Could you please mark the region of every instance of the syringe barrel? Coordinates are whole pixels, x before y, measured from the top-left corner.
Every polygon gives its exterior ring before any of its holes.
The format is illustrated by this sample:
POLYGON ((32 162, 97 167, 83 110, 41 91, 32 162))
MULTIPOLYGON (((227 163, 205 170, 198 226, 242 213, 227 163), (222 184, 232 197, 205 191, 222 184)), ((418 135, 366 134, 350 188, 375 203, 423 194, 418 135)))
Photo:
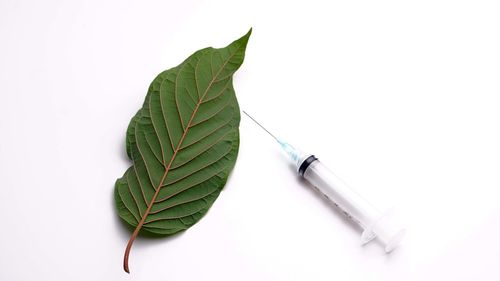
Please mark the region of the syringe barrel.
POLYGON ((393 218, 390 213, 383 213, 378 210, 356 192, 348 186, 317 159, 313 156, 313 162, 309 161, 308 165, 302 172, 299 168, 299 173, 314 186, 329 200, 341 209, 347 217, 351 219, 362 227, 364 231, 361 239, 364 244, 377 236, 385 246, 386 251, 389 252, 397 246, 404 235, 404 231, 393 218))
POLYGON ((379 211, 352 189, 349 187, 339 178, 318 160, 316 160, 310 164, 308 168, 304 172, 303 177, 319 190, 327 199, 331 201, 343 211, 345 215, 360 225, 363 229, 367 228, 369 224, 382 215, 379 211))

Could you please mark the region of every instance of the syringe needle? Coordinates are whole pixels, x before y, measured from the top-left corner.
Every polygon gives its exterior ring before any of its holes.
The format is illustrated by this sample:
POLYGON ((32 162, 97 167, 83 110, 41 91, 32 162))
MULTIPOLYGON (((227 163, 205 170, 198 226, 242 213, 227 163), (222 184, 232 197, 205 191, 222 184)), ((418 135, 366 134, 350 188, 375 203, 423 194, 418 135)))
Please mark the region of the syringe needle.
POLYGON ((252 117, 246 112, 243 109, 243 113, 245 114, 260 127, 276 140, 276 141, 280 142, 277 137, 276 137, 271 133, 264 127, 252 117))

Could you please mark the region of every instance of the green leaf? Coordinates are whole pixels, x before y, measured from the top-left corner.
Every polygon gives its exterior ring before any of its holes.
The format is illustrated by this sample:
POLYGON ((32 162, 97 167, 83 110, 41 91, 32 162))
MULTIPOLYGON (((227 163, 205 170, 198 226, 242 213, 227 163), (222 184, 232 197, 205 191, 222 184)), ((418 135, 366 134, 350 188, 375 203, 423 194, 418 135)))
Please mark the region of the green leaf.
POLYGON ((126 145, 127 154, 133 164, 115 184, 115 199, 119 216, 129 225, 135 229, 127 245, 124 258, 124 270, 129 273, 128 260, 130 250, 135 239, 139 233, 147 233, 157 235, 169 235, 185 230, 200 220, 216 199, 224 186, 236 160, 239 146, 239 129, 240 113, 233 86, 232 76, 243 62, 246 47, 251 31, 223 49, 207 48, 197 51, 178 66, 160 73, 151 84, 142 107, 132 119, 127 130, 126 145))

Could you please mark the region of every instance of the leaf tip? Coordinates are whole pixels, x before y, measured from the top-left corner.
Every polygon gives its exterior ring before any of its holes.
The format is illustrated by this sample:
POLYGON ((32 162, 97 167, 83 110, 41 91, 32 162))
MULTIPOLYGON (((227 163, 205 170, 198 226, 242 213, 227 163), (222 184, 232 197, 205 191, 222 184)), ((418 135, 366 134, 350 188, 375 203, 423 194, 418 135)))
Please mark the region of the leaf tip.
POLYGON ((238 48, 245 50, 249 39, 252 32, 252 28, 250 28, 248 32, 244 35, 238 39, 234 41, 231 45, 236 46, 238 46, 238 48))
POLYGON ((250 37, 251 33, 252 33, 253 27, 251 27, 245 36, 250 37))
POLYGON ((239 41, 246 47, 247 44, 250 37, 252 33, 252 28, 253 30, 252 26, 247 33, 239 39, 237 40, 239 41))

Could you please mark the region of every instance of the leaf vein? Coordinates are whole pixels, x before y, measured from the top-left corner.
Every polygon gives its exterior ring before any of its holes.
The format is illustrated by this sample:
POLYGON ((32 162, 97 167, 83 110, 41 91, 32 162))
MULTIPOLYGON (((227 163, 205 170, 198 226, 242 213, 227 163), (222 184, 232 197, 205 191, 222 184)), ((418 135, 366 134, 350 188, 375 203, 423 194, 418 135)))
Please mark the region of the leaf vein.
MULTIPOLYGON (((149 103, 149 113, 151 118, 152 126, 153 124, 153 129, 155 133, 156 138, 157 138, 160 145, 162 157, 161 156, 162 160, 159 162, 161 162, 163 166, 165 166, 165 162, 164 157, 165 153, 164 152, 163 144, 159 136, 157 129, 155 125, 154 119, 152 118, 153 114, 152 111, 151 102, 152 98, 150 96, 149 103)), ((153 91, 152 96, 154 93, 153 91)), ((159 93, 158 94, 159 96, 159 93)), ((155 155, 156 157, 156 154, 155 155)))
MULTIPOLYGON (((227 130, 229 131, 223 134, 225 135, 223 135, 213 143, 208 146, 198 153, 191 158, 173 167, 172 169, 176 169, 186 164, 210 149, 224 139, 232 130, 227 130)), ((220 127, 216 129, 213 133, 210 133, 207 137, 212 134, 216 132, 219 129, 225 126, 227 124, 225 124, 220 127)))
MULTIPOLYGON (((179 206, 183 204, 194 202, 200 200, 205 200, 205 197, 207 197, 218 191, 218 189, 216 189, 207 194, 202 195, 186 201, 179 202, 155 211, 154 212, 150 212, 150 214, 156 214, 164 211, 174 207, 179 206)), ((203 201, 208 204, 208 203, 207 201, 203 201)))
MULTIPOLYGON (((159 94, 160 100, 160 105, 162 116, 164 120, 169 140, 169 141, 172 151, 175 149, 173 144, 172 135, 170 131, 169 126, 164 113, 165 111, 163 107, 163 103, 161 101, 161 94, 165 80, 166 81, 168 80, 166 79, 161 82, 159 94)), ((177 74, 176 72, 176 76, 177 78, 177 74)))
POLYGON ((119 191, 118 189, 118 194, 120 198, 120 199, 127 210, 132 216, 136 221, 138 224, 139 220, 136 216, 131 210, 123 198, 123 197, 119 191))
POLYGON ((165 185, 161 187, 163 187, 168 186, 180 181, 202 170, 216 163, 227 155, 231 151, 232 147, 229 147, 229 150, 228 150, 222 155, 214 161, 207 164, 203 166, 189 174, 187 174, 182 177, 175 180, 171 182, 165 183, 165 185))
POLYGON ((142 217, 142 213, 137 200, 135 196, 132 191, 132 190, 130 186, 130 173, 126 173, 127 182, 127 186, 130 193, 133 199, 138 211, 140 217, 142 217))

